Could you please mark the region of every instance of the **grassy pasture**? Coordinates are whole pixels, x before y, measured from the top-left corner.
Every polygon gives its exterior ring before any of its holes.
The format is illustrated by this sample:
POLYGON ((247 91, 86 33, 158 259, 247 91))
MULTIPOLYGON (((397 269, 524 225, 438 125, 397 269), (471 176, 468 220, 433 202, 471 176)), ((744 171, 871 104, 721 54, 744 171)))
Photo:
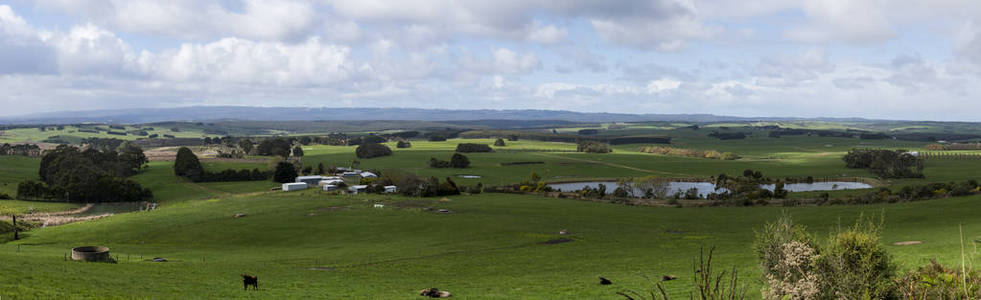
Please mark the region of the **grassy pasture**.
MULTIPOLYGON (((96 133, 77 131, 81 128, 86 129, 90 129, 94 126, 86 125, 81 127, 70 125, 64 125, 64 130, 58 130, 53 126, 47 126, 48 130, 41 131, 37 128, 20 128, 4 130, 4 135, 0 135, 0 143, 29 142, 41 142, 51 137, 58 136, 66 136, 73 140, 80 140, 84 138, 113 138, 125 140, 133 140, 147 137, 130 134, 124 135, 117 135, 109 134, 104 131, 96 133)), ((146 126, 141 129, 131 126, 125 126, 125 130, 117 129, 112 129, 112 131, 121 132, 135 130, 144 130, 151 134, 159 134, 160 138, 165 134, 173 135, 178 138, 193 138, 214 137, 219 136, 212 134, 206 134, 201 130, 189 129, 185 129, 175 132, 171 131, 170 128, 146 126), (146 130, 146 127, 153 127, 153 130, 146 130)), ((108 125, 99 125, 94 127, 108 128, 108 125)))
POLYGON ((884 243, 921 239, 925 244, 912 246, 886 246, 905 270, 937 258, 948 265, 960 262, 958 224, 963 224, 967 242, 981 237, 981 222, 972 212, 981 208, 981 196, 889 205, 780 208, 776 207, 668 208, 634 207, 538 197, 496 194, 452 197, 450 202, 377 196, 327 196, 315 190, 195 200, 151 212, 121 214, 111 218, 31 231, 25 240, 0 245, 0 295, 17 298, 135 298, 354 298, 411 299, 419 289, 435 286, 464 298, 613 299, 618 288, 644 288, 643 275, 675 274, 682 279, 666 283, 670 293, 679 297, 687 293, 692 257, 700 247, 717 247, 717 270, 734 264, 747 281, 751 298, 758 298, 758 273, 751 246, 755 229, 786 211, 822 238, 834 226, 851 224, 858 215, 885 215, 884 243), (122 262, 115 264, 64 262, 63 257, 70 247, 85 244, 107 245, 122 262), (242 292, 238 275, 244 272, 259 275, 261 292, 242 292), (574 242, 551 245, 538 244, 558 237, 557 230, 568 229, 574 242), (456 213, 440 215, 419 210, 422 205, 449 208, 456 213), (615 286, 598 286, 597 275, 613 279, 615 286), (138 262, 139 258, 166 257, 169 263, 138 262), (332 267, 330 271, 311 271, 308 267, 332 267), (388 204, 382 210, 370 207, 377 202, 388 204), (249 214, 243 218, 231 218, 236 212, 249 214))
POLYGON ((16 193, 18 183, 25 180, 38 178, 38 168, 40 164, 40 159, 20 156, 0 156, 0 193, 4 193, 13 197, 16 193))
MULTIPOLYGON (((451 201, 383 196, 329 196, 317 190, 288 193, 268 191, 279 184, 268 182, 193 183, 173 175, 172 162, 155 161, 133 179, 150 188, 162 206, 157 211, 126 213, 99 220, 31 230, 22 241, 0 244, 0 298, 355 298, 398 299, 415 298, 418 290, 429 287, 445 289, 462 298, 585 299, 617 299, 614 293, 623 288, 645 288, 645 275, 675 274, 682 279, 666 283, 671 295, 686 296, 691 277, 690 262, 700 247, 717 247, 717 271, 734 264, 747 281, 751 298, 759 298, 759 276, 751 246, 755 229, 787 212, 821 239, 835 226, 852 224, 859 215, 885 215, 883 242, 904 270, 938 259, 948 265, 960 264, 958 225, 963 225, 971 263, 978 262, 972 241, 981 239, 981 221, 974 212, 981 208, 981 196, 870 206, 669 208, 637 207, 530 196, 495 194, 451 197, 451 201), (92 264, 62 261, 71 247, 91 244, 111 247, 120 264, 92 264), (261 292, 241 292, 239 273, 259 275, 261 292), (557 238, 560 229, 569 229, 573 242, 549 245, 539 243, 557 238), (448 208, 453 214, 423 212, 422 207, 448 208), (919 240, 925 244, 893 247, 891 242, 919 240), (597 275, 615 280, 613 286, 598 286, 597 275), (167 257, 168 263, 139 262, 140 258, 167 257), (385 209, 372 208, 373 203, 385 203, 385 209), (331 269, 314 271, 311 266, 331 269)), ((674 147, 726 151, 744 157, 734 161, 656 155, 636 152, 641 145, 619 145, 609 154, 573 153, 575 144, 515 140, 491 153, 469 153, 471 169, 433 169, 426 166, 430 156, 448 160, 458 143, 494 143, 493 139, 456 139, 443 142, 412 141, 412 149, 397 149, 392 142, 393 156, 360 160, 360 168, 411 172, 427 176, 452 177, 458 174, 483 175, 481 179, 453 178, 459 185, 516 183, 534 172, 554 181, 657 175, 667 177, 706 177, 724 173, 738 175, 745 169, 762 170, 768 177, 873 177, 866 171, 845 168, 840 156, 853 147, 919 149, 926 143, 792 136, 773 139, 758 129, 746 140, 722 141, 704 136, 711 130, 671 129, 674 147), (502 166, 501 162, 540 161, 545 164, 502 166)), ((981 160, 926 160, 926 178, 883 181, 891 186, 977 178, 981 160)), ((36 177, 39 159, 0 156, 0 191, 13 195, 18 181, 36 177)), ((303 165, 349 166, 355 158, 354 146, 304 146, 303 165)), ((0 210, 62 210, 75 206, 70 204, 15 201, 0 201, 0 210)), ((268 163, 204 161, 206 170, 269 168, 268 163)), ((622 129, 641 134, 665 134, 664 128, 654 126, 622 129)), ((836 191, 833 196, 861 191, 836 191)))

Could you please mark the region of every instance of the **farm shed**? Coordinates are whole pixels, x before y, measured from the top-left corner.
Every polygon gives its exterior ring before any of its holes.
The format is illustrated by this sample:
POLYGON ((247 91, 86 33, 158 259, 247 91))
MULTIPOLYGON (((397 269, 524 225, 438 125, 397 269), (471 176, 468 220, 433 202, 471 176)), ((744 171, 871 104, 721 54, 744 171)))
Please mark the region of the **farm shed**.
POLYGON ((366 190, 368 186, 366 185, 355 185, 350 187, 349 186, 349 191, 353 194, 358 194, 365 191, 366 190))
POLYGON ((316 185, 321 181, 323 180, 324 176, 314 175, 316 176, 300 176, 296 178, 295 182, 298 183, 306 183, 306 184, 311 186, 316 185))
POLYGON ((339 179, 327 179, 323 180, 318 183, 320 186, 333 185, 339 185, 339 184, 344 182, 343 180, 339 179))
POLYGON ((282 184, 282 190, 285 191, 291 191, 302 190, 307 188, 307 184, 305 183, 300 182, 298 183, 286 183, 282 184))
POLYGON ((393 185, 388 185, 390 186, 384 186, 384 192, 387 193, 397 193, 397 186, 393 185))
POLYGON ((337 185, 329 184, 328 185, 324 185, 323 188, 324 191, 333 191, 337 190, 337 185))

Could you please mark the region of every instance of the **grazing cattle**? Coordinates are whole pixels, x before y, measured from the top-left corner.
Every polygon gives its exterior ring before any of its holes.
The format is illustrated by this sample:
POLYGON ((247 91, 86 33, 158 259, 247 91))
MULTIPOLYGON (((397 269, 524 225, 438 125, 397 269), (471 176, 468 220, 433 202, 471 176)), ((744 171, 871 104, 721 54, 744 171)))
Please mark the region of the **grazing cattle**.
POLYGON ((452 296, 450 292, 446 291, 441 291, 436 288, 432 288, 428 289, 425 289, 420 291, 420 296, 424 296, 432 298, 447 298, 452 296))
POLYGON ((677 277, 673 275, 665 275, 662 277, 662 281, 668 281, 677 279, 677 277))
POLYGON ((601 285, 611 285, 612 283, 613 282, 603 277, 598 277, 601 279, 600 282, 601 285))
POLYGON ((252 276, 247 274, 242 274, 244 289, 247 290, 249 285, 253 286, 254 290, 258 290, 257 278, 256 276, 252 276))

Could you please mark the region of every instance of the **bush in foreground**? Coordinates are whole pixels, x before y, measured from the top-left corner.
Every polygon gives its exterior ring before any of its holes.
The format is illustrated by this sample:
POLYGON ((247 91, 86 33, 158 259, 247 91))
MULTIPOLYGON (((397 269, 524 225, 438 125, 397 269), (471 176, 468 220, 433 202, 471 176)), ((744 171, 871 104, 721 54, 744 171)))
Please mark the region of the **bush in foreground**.
POLYGON ((765 285, 762 290, 763 299, 891 299, 896 297, 896 286, 894 282, 896 266, 879 241, 879 226, 871 222, 858 221, 854 226, 834 232, 823 247, 814 242, 802 226, 795 225, 789 216, 784 216, 776 222, 765 225, 762 232, 757 234, 755 248, 760 264, 765 285))

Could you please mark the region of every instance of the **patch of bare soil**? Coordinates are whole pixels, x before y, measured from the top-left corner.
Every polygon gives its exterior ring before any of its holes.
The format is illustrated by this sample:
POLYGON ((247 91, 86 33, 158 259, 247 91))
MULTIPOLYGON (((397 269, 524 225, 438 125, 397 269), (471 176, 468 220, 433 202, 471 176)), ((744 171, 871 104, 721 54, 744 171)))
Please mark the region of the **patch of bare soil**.
MULTIPOLYGON (((86 204, 85 206, 75 209, 65 211, 45 213, 33 213, 18 217, 19 220, 35 222, 40 222, 42 227, 54 226, 83 221, 99 219, 111 216, 114 214, 109 213, 97 215, 83 216, 74 216, 87 211, 93 207, 93 204, 86 204)), ((0 216, 0 220, 9 221, 12 219, 8 216, 0 216)))
POLYGON ((902 242, 897 242, 893 243, 893 245, 900 246, 904 246, 921 244, 924 242, 920 241, 900 241, 902 242))

